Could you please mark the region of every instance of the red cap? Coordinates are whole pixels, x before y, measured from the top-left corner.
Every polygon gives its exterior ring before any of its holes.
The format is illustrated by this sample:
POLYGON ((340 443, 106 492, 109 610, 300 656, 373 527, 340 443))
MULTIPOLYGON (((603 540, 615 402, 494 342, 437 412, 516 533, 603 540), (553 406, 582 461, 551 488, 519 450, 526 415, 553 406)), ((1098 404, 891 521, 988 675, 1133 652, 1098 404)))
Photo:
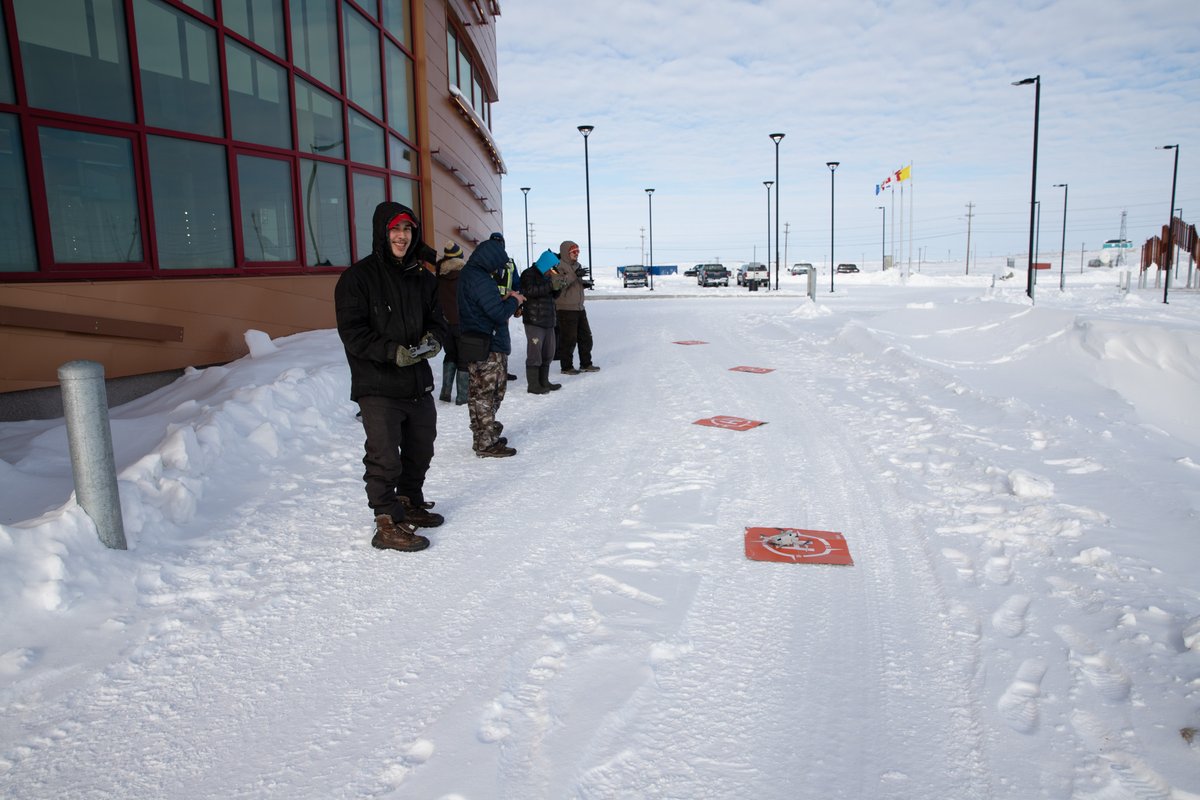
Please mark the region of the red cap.
POLYGON ((416 221, 408 212, 400 212, 391 219, 388 222, 385 229, 389 230, 397 226, 402 222, 406 221, 415 228, 416 226, 416 221))

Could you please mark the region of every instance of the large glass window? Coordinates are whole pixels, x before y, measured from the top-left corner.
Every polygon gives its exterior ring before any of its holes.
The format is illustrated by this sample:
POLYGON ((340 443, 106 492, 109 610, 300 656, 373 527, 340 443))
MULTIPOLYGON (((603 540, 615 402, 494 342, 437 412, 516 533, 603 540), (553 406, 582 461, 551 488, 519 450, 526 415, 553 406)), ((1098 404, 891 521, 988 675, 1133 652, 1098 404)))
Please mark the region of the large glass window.
POLYGON ((202 13, 210 18, 215 18, 213 0, 181 0, 184 4, 202 13))
POLYGON ((0 272, 35 271, 37 266, 34 236, 32 226, 23 150, 21 143, 20 130, 17 117, 7 114, 0 114, 0 272))
POLYGON ((409 0, 383 0, 383 18, 384 26, 390 34, 407 47, 412 47, 409 6, 409 0))
POLYGON ((293 57, 296 66, 327 86, 336 90, 341 90, 336 13, 333 0, 291 0, 290 5, 293 57))
POLYGON ((231 29, 282 58, 286 57, 282 4, 280 0, 223 0, 222 5, 224 23, 231 29))
POLYGON ((458 57, 457 86, 470 105, 472 96, 472 74, 470 61, 465 54, 460 49, 458 57))
POLYGON ((311 153, 318 153, 337 158, 344 157, 345 147, 342 111, 342 102, 297 77, 295 81, 296 98, 297 126, 300 150, 311 153))
POLYGON ((385 156, 385 140, 384 129, 353 109, 349 113, 350 127, 350 157, 353 161, 372 165, 382 168, 386 167, 385 156))
POLYGON ((348 97, 355 103, 378 118, 383 119, 381 68, 378 30, 347 4, 344 8, 344 17, 347 64, 348 97))
POLYGON ((290 148, 292 143, 287 74, 283 68, 232 41, 228 41, 226 49, 229 89, 229 103, 233 138, 283 148, 290 148))
POLYGON ((238 179, 244 259, 251 262, 293 262, 297 260, 290 162, 282 160, 255 157, 243 154, 238 156, 238 179))
POLYGON ((148 147, 158 263, 164 269, 231 268, 235 266, 225 148, 219 145, 155 136, 149 136, 148 147))
POLYGON ((416 181, 406 178, 391 175, 391 200, 403 204, 413 209, 420 217, 422 213, 419 202, 416 181))
POLYGON ((415 112, 411 89, 413 82, 413 68, 411 59, 393 44, 388 43, 386 48, 387 56, 388 106, 388 124, 406 138, 414 139, 413 124, 415 112))
POLYGON ((0 103, 15 103, 15 93, 10 59, 9 54, 6 28, 3 15, 0 13, 0 103))
POLYGON ((308 159, 300 159, 302 184, 304 193, 304 215, 306 235, 306 266, 348 266, 351 262, 347 214, 348 210, 345 169, 339 165, 308 159))
POLYGON ((385 200, 385 181, 381 176, 353 173, 353 187, 355 208, 354 223, 356 250, 356 257, 360 259, 372 252, 373 236, 373 216, 375 208, 385 200))
POLYGON ((134 5, 142 92, 145 117, 148 125, 218 137, 223 134, 220 88, 215 30, 156 0, 137 0, 134 5))
POLYGON ((418 174, 417 154, 403 142, 395 136, 389 136, 389 166, 391 170, 414 174, 418 174))
POLYGON ((449 86, 457 86, 459 81, 458 72, 458 47, 457 38, 452 28, 447 28, 447 50, 448 58, 447 62, 448 74, 448 82, 449 86))
POLYGON ((130 139, 77 131, 44 127, 38 129, 54 257, 56 263, 119 263, 143 261, 142 235, 135 183, 133 148, 130 139))
POLYGON ((128 122, 134 122, 132 83, 122 3, 118 0, 64 0, 50 4, 44 0, 13 0, 25 84, 30 105, 62 112, 128 122))

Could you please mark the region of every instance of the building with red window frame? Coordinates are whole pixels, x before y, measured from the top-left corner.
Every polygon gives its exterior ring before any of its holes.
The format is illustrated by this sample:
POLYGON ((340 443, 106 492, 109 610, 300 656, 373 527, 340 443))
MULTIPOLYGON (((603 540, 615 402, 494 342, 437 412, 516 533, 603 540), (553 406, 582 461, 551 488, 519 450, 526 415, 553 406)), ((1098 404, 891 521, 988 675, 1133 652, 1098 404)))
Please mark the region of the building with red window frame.
POLYGON ((59 365, 79 358, 100 362, 108 379, 173 375, 185 367, 224 363, 246 354, 244 332, 254 328, 275 337, 335 326, 331 292, 341 270, 370 251, 370 213, 385 198, 413 205, 421 218, 424 239, 437 250, 450 239, 467 249, 503 227, 499 192, 505 165, 491 133, 491 104, 497 100, 495 26, 499 0, 83 0, 67 4, 44 0, 3 0, 0 28, 0 354, 0 417, 23 418, 4 411, 6 401, 56 385, 59 365))

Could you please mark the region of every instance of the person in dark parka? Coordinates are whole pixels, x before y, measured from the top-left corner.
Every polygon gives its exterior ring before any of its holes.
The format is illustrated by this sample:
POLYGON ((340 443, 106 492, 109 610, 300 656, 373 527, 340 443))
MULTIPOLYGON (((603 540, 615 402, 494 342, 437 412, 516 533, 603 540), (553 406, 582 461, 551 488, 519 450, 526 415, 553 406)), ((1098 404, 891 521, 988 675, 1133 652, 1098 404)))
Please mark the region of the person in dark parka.
POLYGON ((438 398, 444 402, 450 402, 453 388, 457 390, 455 405, 465 405, 468 400, 468 368, 466 362, 460 363, 457 345, 457 336, 461 331, 457 306, 457 288, 461 270, 465 264, 462 248, 457 243, 450 241, 443 249, 443 257, 438 260, 436 267, 439 301, 449 327, 450 334, 445 342, 441 390, 438 398))
POLYGON ((412 209, 395 202, 379 203, 373 215, 373 251, 341 274, 334 291, 337 328, 345 350, 351 374, 351 399, 359 403, 365 434, 364 478, 368 503, 375 516, 375 532, 372 543, 376 548, 415 551, 429 546, 429 539, 415 533, 415 527, 434 527, 443 523, 443 516, 429 511, 422 489, 434 453, 437 413, 432 394, 434 383, 429 360, 439 352, 449 332, 437 296, 437 280, 421 263, 427 247, 422 241, 418 219, 412 209))

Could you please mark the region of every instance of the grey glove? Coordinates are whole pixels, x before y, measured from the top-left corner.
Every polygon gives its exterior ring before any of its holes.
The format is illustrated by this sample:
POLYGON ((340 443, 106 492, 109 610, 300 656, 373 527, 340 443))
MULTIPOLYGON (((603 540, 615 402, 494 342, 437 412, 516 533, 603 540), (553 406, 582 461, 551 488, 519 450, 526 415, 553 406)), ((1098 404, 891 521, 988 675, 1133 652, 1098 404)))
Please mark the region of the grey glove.
POLYGON ((575 273, 577 277, 581 278, 586 277, 588 273, 586 268, 581 266, 581 267, 576 268, 575 273))
POLYGON ((417 346, 413 350, 418 358, 431 359, 441 352, 442 346, 434 336, 430 333, 426 333, 421 339, 417 346))
POLYGON ((412 350, 415 349, 403 345, 399 345, 396 351, 394 360, 398 367, 406 367, 417 363, 421 360, 422 356, 412 354, 412 350))

